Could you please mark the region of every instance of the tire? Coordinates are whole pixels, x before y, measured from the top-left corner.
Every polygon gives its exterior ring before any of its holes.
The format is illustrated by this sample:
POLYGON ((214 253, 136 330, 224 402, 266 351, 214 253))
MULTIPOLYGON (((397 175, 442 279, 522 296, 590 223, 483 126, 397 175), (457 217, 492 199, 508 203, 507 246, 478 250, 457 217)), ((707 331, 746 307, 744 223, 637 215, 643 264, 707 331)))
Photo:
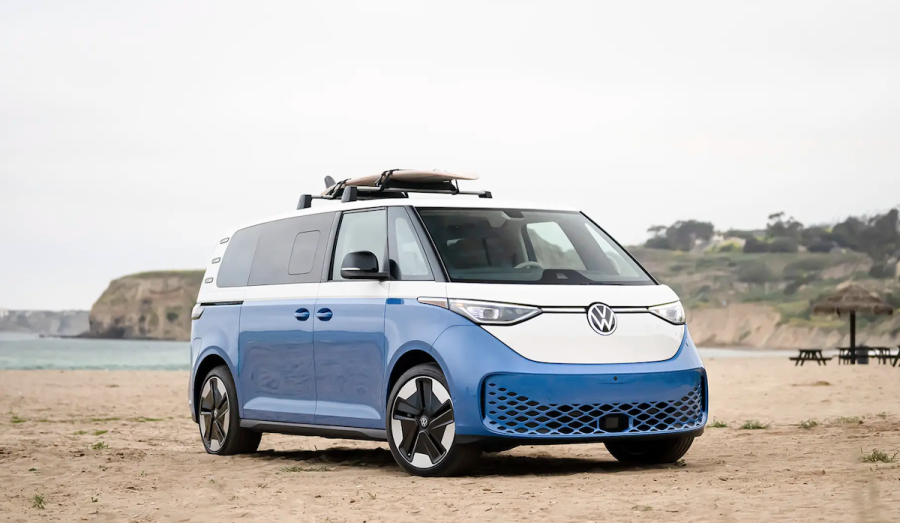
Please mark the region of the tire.
POLYGON ((390 449, 396 462, 410 474, 429 477, 458 475, 470 468, 477 460, 481 453, 481 448, 474 444, 464 445, 456 443, 454 410, 445 376, 436 364, 423 364, 406 371, 393 387, 387 405, 386 428, 390 449))
POLYGON ((206 451, 210 454, 219 455, 230 455, 256 452, 260 443, 262 433, 250 431, 241 427, 237 406, 237 396, 234 381, 227 366, 222 365, 211 370, 204 379, 198 398, 198 423, 202 442, 206 451))
POLYGON ((626 441, 607 441, 605 445, 610 454, 620 462, 631 464, 661 464, 674 463, 684 456, 691 446, 694 439, 692 436, 680 436, 661 439, 626 441))

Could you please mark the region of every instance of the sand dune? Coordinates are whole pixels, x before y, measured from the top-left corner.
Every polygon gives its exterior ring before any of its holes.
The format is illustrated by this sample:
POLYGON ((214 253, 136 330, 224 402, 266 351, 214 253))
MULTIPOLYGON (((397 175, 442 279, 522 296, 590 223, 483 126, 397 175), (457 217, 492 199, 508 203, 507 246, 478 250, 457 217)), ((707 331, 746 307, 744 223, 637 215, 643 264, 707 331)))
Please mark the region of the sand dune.
POLYGON ((709 360, 712 417, 729 423, 729 428, 708 429, 687 455, 682 466, 622 467, 599 444, 518 448, 508 453, 486 456, 471 476, 446 479, 424 479, 407 476, 396 466, 384 444, 270 435, 263 436, 260 454, 221 458, 205 455, 186 409, 186 372, 1 371, 0 380, 0 520, 229 521, 241 520, 340 521, 529 521, 900 521, 900 464, 862 463, 861 452, 900 450, 900 368, 865 366, 794 367, 785 360, 709 360), (751 418, 772 425, 765 430, 741 430, 736 426, 751 418), (820 425, 805 431, 797 423, 814 418, 820 425), (44 509, 34 508, 36 494, 43 496, 44 509))

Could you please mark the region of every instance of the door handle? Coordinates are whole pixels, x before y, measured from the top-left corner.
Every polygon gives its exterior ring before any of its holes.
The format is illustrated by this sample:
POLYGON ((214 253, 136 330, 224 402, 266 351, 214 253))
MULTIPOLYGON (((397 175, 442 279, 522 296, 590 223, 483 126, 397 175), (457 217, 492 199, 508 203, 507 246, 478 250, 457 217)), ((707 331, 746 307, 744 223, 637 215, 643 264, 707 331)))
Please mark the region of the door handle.
POLYGON ((310 316, 310 311, 304 308, 302 308, 295 311, 295 318, 299 321, 306 321, 310 316))
POLYGON ((322 308, 317 311, 316 316, 319 320, 324 321, 328 321, 333 318, 333 313, 330 309, 326 308, 322 308))

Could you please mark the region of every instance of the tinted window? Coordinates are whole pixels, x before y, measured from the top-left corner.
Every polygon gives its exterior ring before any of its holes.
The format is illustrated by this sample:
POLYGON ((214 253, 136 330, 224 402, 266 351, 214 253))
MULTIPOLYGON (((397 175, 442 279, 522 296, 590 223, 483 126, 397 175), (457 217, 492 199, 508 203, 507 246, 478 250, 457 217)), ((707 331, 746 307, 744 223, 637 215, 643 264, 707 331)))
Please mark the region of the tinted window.
POLYGON ((247 286, 300 283, 320 282, 320 269, 324 255, 325 245, 333 218, 333 212, 278 220, 259 225, 260 232, 247 286))
POLYGON ((389 211, 390 223, 390 230, 391 276, 398 280, 433 280, 432 274, 423 249, 409 215, 403 207, 391 207, 389 211))
POLYGON ((247 285, 249 275, 260 231, 260 225, 239 230, 232 235, 218 271, 217 282, 217 287, 237 287, 247 285))
POLYGON ((341 264, 345 256, 351 252, 364 251, 372 252, 377 258, 380 270, 384 270, 384 259, 387 248, 387 226, 386 211, 382 209, 372 211, 345 213, 341 221, 334 253, 331 275, 332 280, 343 280, 340 275, 341 264))
POLYGON ((301 232, 295 237, 293 245, 288 269, 288 273, 292 275, 307 274, 312 270, 317 249, 321 235, 320 231, 315 231, 301 232))
POLYGON ((583 215, 575 212, 541 211, 510 209, 454 209, 420 208, 419 213, 434 242, 452 281, 485 283, 552 284, 572 285, 577 284, 653 284, 653 280, 620 246, 583 215))

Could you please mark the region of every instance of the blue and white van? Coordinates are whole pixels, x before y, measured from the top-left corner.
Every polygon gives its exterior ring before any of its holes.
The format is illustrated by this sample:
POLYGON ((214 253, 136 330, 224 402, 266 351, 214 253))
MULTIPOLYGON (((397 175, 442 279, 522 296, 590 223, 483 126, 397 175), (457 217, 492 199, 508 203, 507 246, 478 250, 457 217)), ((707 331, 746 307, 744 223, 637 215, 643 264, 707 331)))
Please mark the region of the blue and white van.
POLYGON ((193 314, 189 403, 206 451, 219 455, 255 452, 264 432, 387 441, 398 464, 412 474, 427 476, 460 474, 484 451, 502 451, 521 445, 602 442, 618 461, 637 463, 665 463, 680 460, 707 424, 707 375, 685 324, 685 313, 675 292, 655 280, 628 252, 581 211, 561 205, 500 202, 486 192, 462 193, 454 182, 393 183, 388 172, 368 186, 333 185, 322 198, 333 203, 310 206, 313 197, 303 195, 298 210, 241 227, 220 239, 208 266, 193 314), (440 198, 416 193, 446 193, 440 198))

